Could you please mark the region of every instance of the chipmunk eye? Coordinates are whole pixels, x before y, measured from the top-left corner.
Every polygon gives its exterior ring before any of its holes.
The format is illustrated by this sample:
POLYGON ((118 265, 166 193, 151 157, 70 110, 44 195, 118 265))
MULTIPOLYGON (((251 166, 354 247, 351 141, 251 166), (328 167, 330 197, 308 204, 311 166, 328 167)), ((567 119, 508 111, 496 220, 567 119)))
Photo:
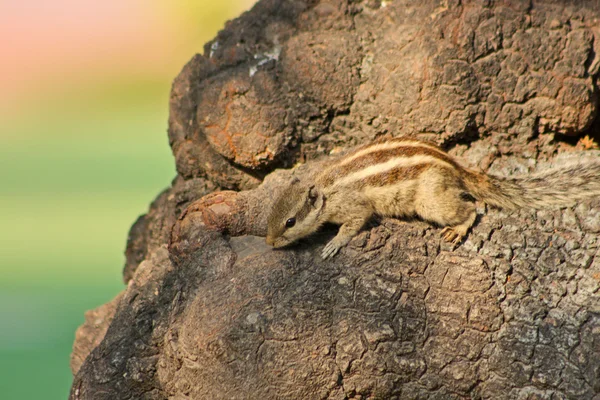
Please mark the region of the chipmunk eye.
POLYGON ((294 226, 296 222, 296 220, 295 218, 291 218, 286 221, 285 226, 288 228, 290 228, 294 226))

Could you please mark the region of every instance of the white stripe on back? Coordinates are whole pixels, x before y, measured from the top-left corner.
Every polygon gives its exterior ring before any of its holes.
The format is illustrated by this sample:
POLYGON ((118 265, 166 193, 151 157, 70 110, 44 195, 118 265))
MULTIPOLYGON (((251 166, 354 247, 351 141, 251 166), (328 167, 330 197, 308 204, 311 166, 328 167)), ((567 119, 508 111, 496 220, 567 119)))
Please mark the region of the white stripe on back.
POLYGON ((429 149, 434 150, 442 154, 444 154, 441 150, 436 147, 432 145, 415 140, 406 139, 408 140, 386 142, 375 144, 359 151, 342 160, 339 165, 346 165, 361 157, 374 152, 394 149, 402 147, 423 147, 429 149))
POLYGON ((368 177, 386 172, 396 168, 409 167, 427 163, 440 165, 454 169, 452 165, 438 158, 428 155, 416 155, 408 157, 396 157, 381 163, 367 167, 346 176, 335 182, 334 181, 334 186, 340 186, 347 185, 354 182, 359 181, 368 177))

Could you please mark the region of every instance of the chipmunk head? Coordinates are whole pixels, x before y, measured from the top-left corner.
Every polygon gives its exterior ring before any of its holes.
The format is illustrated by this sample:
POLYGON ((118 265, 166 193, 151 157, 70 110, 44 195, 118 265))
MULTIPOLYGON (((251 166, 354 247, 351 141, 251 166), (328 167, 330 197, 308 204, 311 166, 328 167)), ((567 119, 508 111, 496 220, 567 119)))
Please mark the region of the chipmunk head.
POLYGON ((267 243, 277 248, 285 246, 299 239, 309 235, 317 231, 321 224, 319 221, 325 200, 322 192, 313 185, 308 185, 300 182, 296 177, 283 192, 275 202, 268 218, 268 231, 266 239, 267 243))

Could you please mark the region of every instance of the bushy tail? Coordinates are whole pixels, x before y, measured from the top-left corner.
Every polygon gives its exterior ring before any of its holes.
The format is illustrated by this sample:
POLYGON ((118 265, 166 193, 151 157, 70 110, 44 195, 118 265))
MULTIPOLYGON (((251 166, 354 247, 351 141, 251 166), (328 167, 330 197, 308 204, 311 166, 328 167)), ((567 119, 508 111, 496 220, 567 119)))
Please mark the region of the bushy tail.
POLYGON ((492 206, 510 210, 521 208, 531 208, 538 209, 554 207, 563 207, 570 206, 579 201, 600 196, 600 160, 589 163, 577 164, 558 169, 554 169, 524 177, 508 178, 503 178, 475 173, 471 173, 469 177, 465 182, 470 192, 478 199, 492 206))

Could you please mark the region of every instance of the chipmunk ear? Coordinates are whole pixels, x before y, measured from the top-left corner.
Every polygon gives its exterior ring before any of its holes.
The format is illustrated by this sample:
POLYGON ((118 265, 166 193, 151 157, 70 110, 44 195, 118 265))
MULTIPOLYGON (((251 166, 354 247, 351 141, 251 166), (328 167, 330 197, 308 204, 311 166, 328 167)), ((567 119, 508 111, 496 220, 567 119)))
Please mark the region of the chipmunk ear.
POLYGON ((290 184, 292 185, 300 183, 300 179, 295 176, 291 178, 290 184))
POLYGON ((317 209, 321 209, 323 205, 324 197, 322 191, 318 189, 315 185, 311 185, 309 188, 308 194, 308 198, 310 203, 313 208, 317 209))

